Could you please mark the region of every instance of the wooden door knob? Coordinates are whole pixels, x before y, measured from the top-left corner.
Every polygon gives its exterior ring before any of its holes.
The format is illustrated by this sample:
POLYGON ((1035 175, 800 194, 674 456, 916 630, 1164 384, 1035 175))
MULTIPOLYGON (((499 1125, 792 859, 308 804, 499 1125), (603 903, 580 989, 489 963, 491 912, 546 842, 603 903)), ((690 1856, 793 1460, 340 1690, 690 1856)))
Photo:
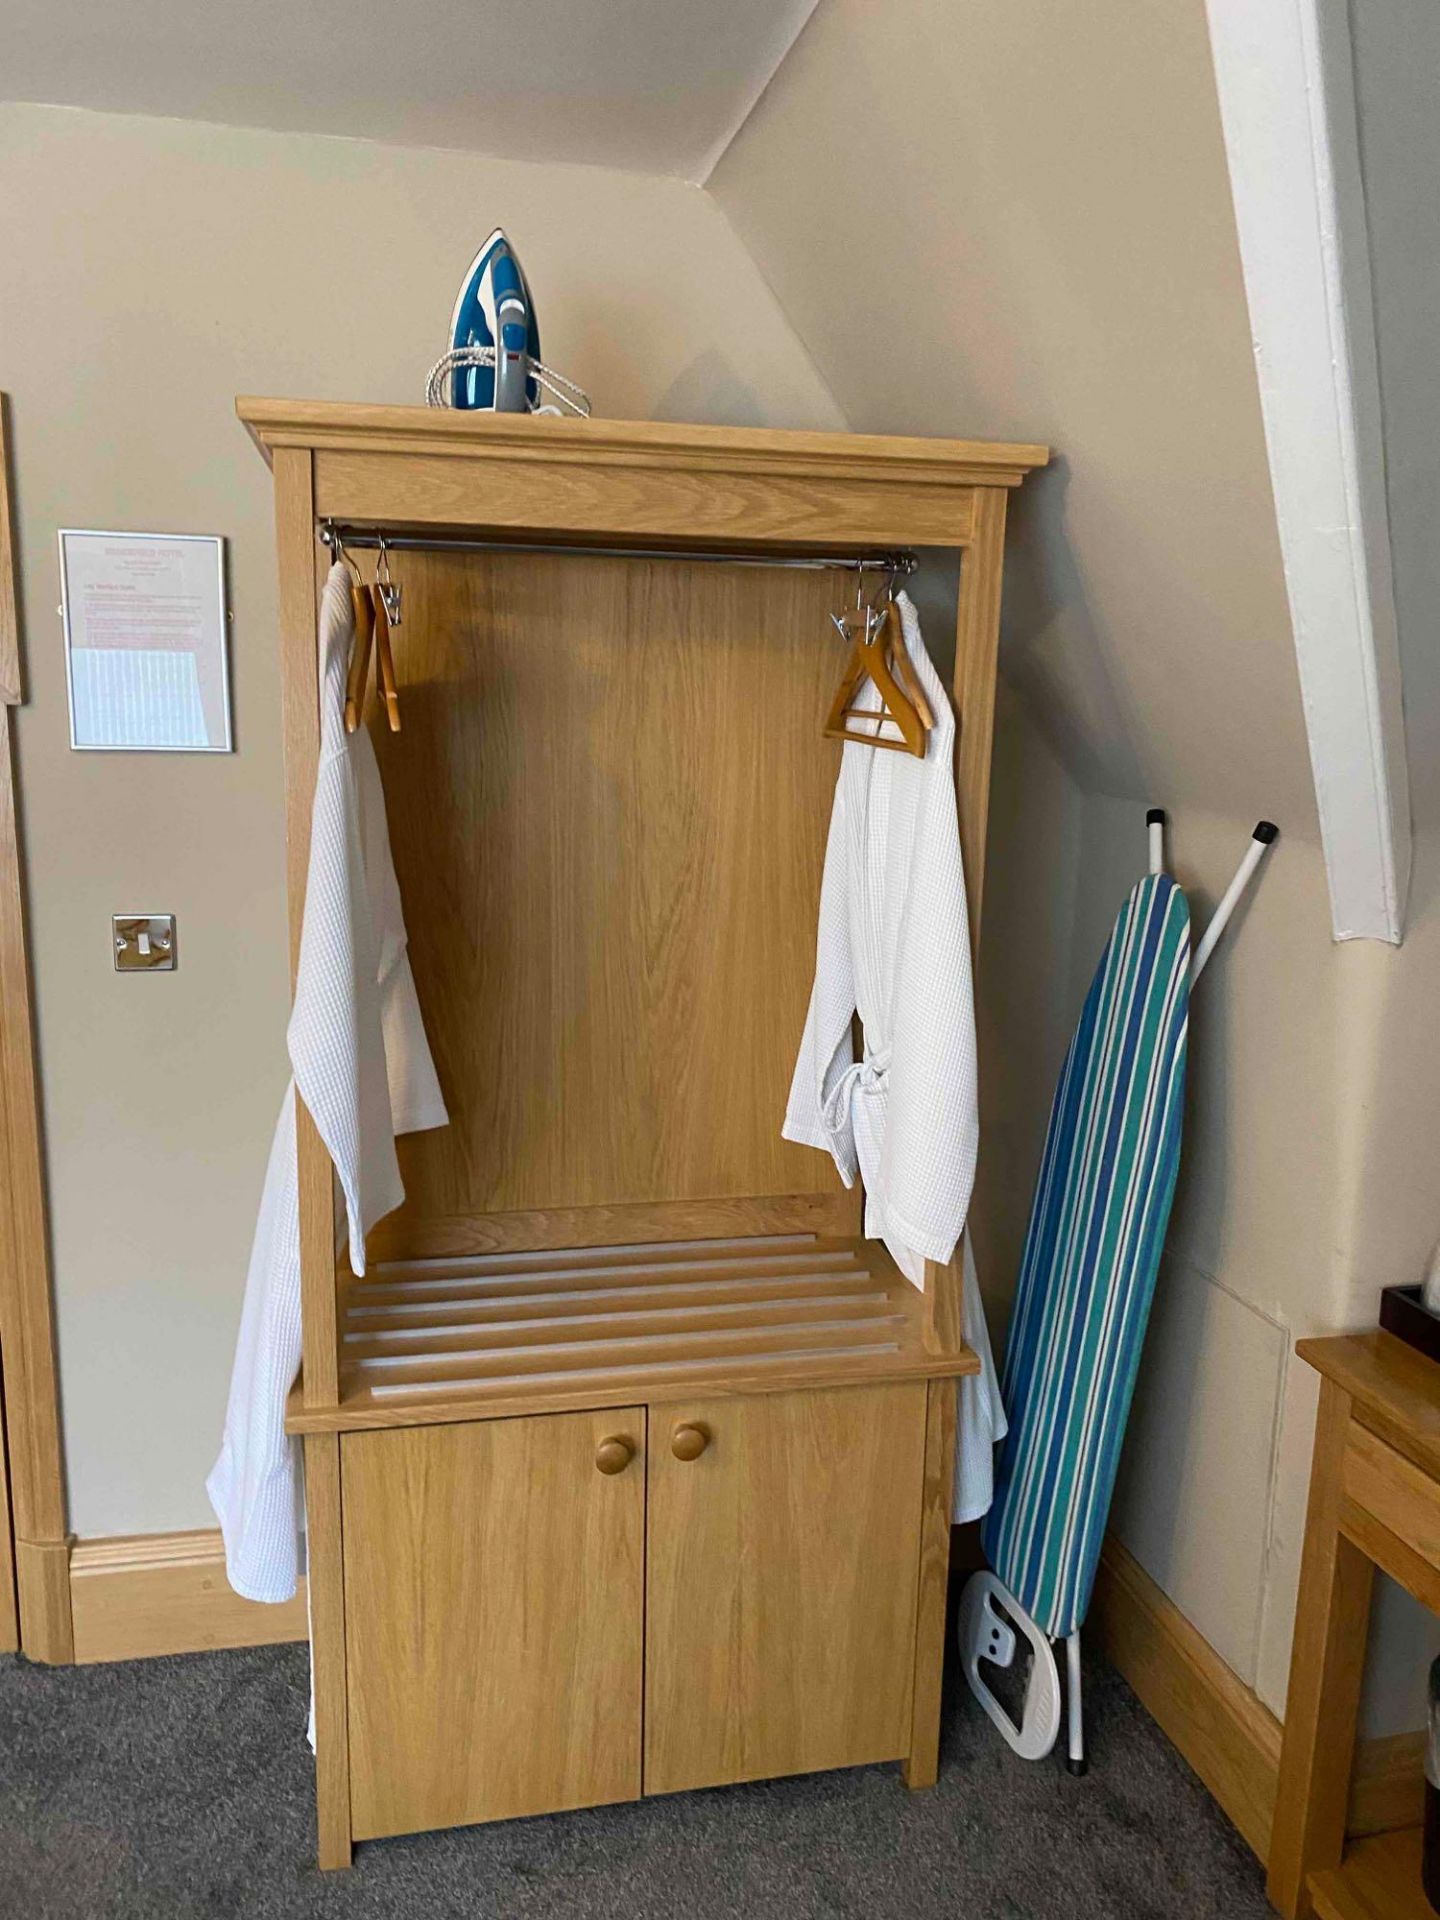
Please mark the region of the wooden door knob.
POLYGON ((634 1447, 630 1440, 622 1436, 611 1436, 601 1441, 596 1449, 595 1458, 596 1467, 602 1474, 614 1475, 623 1472, 634 1456, 634 1447))
POLYGON ((674 1456, 683 1461, 694 1461, 706 1450, 710 1437, 708 1429, 697 1423, 681 1423, 674 1428, 671 1440, 671 1446, 674 1456))

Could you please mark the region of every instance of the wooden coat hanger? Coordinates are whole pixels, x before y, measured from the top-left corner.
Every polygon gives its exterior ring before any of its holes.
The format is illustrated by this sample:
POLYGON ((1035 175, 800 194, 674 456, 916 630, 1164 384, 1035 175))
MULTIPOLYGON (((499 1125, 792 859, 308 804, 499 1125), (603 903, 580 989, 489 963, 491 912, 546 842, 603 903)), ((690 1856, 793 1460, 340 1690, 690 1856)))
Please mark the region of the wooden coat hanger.
MULTIPOLYGON (((904 655, 903 635, 899 630, 899 617, 892 600, 880 612, 868 604, 831 618, 839 631, 852 641, 852 649, 823 730, 824 735, 876 748, 903 751, 922 758, 926 750, 927 724, 934 724, 922 694, 919 707, 900 683, 891 667, 891 646, 896 643, 904 655), (855 705, 856 696, 867 677, 880 693, 881 705, 874 709, 855 705), (888 719, 900 733, 900 739, 885 737, 880 728, 888 719)), ((907 658, 901 670, 914 689, 914 677, 907 658)))

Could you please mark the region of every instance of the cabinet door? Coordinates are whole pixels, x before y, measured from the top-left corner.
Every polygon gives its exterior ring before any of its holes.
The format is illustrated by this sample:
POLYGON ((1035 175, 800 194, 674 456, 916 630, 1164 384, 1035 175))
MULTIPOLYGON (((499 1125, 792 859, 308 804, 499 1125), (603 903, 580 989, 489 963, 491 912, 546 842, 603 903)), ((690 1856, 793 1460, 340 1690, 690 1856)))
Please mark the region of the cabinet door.
POLYGON ((645 1415, 634 1408, 353 1434, 342 1439, 343 1542, 352 1820, 356 1839, 637 1798, 640 1790, 645 1415), (634 1450, 628 1465, 613 1449, 596 1459, 602 1444, 619 1436, 634 1450))
POLYGON ((921 1382, 692 1401, 651 1410, 648 1485, 645 1790, 659 1792, 902 1757, 909 1752, 927 1389, 921 1382), (697 1457, 683 1458, 698 1442, 680 1428, 701 1429, 706 1443, 697 1457))

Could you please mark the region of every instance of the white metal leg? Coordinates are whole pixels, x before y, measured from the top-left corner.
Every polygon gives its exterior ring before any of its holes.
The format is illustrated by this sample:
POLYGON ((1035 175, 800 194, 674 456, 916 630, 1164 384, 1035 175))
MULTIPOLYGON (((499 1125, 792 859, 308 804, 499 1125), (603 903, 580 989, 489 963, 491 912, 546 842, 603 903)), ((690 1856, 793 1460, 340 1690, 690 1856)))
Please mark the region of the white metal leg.
POLYGON ((1073 1775, 1082 1775, 1087 1767, 1084 1745, 1080 1632, 1078 1628, 1066 1638, 1067 1672, 1067 1768, 1073 1775))
POLYGON ((1245 854, 1200 941, 1192 956, 1191 983, 1193 988, 1267 849, 1277 837, 1278 829, 1270 822, 1262 821, 1257 824, 1245 854))
POLYGON ((1152 875, 1161 873, 1164 869, 1164 837, 1165 815, 1162 809, 1149 809, 1147 813, 1149 871, 1152 875))

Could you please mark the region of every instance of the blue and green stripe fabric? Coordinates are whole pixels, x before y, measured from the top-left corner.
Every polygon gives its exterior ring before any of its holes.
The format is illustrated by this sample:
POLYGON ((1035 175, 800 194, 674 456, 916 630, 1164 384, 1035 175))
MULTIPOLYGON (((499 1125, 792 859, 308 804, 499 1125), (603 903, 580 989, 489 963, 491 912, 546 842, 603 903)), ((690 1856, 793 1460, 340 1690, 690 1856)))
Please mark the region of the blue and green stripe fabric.
POLYGON ((1136 886, 1123 906, 1088 992, 1057 1086, 1028 1229, 1001 1387, 1010 1425, 982 1538, 995 1573, 1048 1635, 1063 1637, 1080 1625, 1088 1608, 1176 1180, 1180 1148, 1189 1001, 1190 941, 1187 898, 1167 874, 1152 874, 1136 886))

